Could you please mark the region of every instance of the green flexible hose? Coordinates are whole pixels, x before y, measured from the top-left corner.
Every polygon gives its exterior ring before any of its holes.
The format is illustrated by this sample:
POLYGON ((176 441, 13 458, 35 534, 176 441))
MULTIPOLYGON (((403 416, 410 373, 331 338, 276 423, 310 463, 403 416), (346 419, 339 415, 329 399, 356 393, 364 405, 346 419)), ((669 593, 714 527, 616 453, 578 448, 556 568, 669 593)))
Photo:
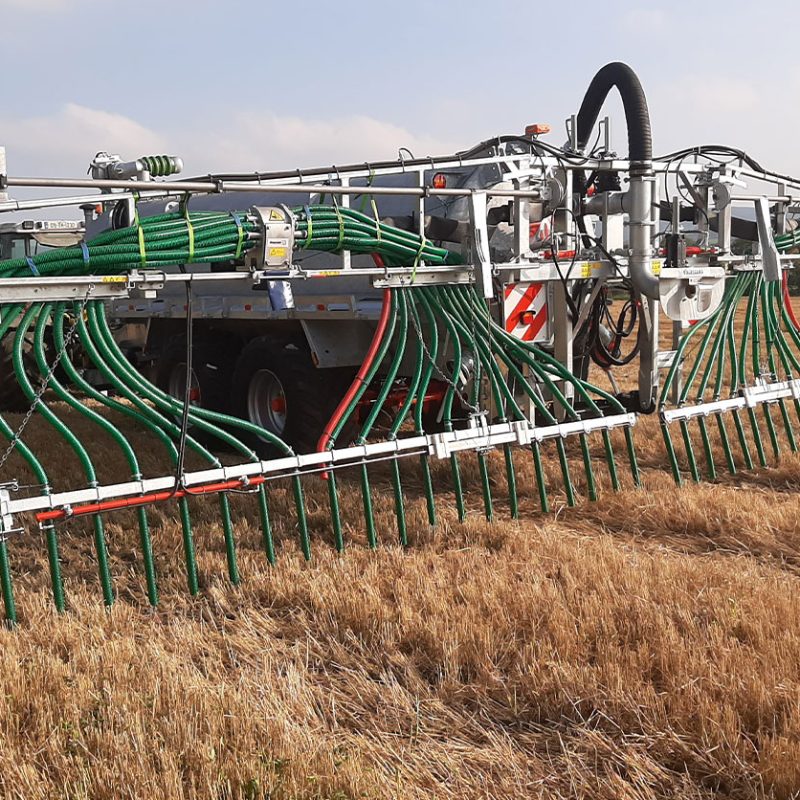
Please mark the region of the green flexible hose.
MULTIPOLYGON (((13 354, 14 368, 17 380, 26 396, 36 409, 69 445, 78 457, 89 485, 97 487, 97 475, 92 461, 86 449, 80 440, 69 427, 64 424, 42 399, 38 397, 28 377, 23 359, 23 347, 26 335, 35 317, 42 312, 42 304, 32 304, 24 314, 15 334, 13 354)), ((105 604, 111 606, 115 600, 108 560, 108 555, 102 516, 96 513, 93 517, 94 535, 99 574, 105 604)))

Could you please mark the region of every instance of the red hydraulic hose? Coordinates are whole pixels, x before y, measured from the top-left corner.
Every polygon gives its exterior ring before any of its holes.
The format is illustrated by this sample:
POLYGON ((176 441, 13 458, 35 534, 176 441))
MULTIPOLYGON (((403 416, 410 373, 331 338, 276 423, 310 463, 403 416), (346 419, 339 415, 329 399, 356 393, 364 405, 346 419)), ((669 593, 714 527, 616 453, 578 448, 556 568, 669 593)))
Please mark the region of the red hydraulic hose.
MULTIPOLYGON (((340 402, 327 424, 318 442, 317 451, 324 452, 329 446, 333 432, 359 390, 362 386, 379 350, 380 346, 388 325, 391 306, 391 291, 388 287, 383 291, 381 312, 376 330, 363 362, 347 392, 340 402)), ((380 255, 374 253, 372 257, 377 267, 383 267, 384 263, 380 255)))
POLYGON ((795 330, 800 331, 800 324, 797 319, 793 308, 789 292, 788 279, 788 273, 784 270, 782 278, 782 282, 783 298, 786 309, 795 330))

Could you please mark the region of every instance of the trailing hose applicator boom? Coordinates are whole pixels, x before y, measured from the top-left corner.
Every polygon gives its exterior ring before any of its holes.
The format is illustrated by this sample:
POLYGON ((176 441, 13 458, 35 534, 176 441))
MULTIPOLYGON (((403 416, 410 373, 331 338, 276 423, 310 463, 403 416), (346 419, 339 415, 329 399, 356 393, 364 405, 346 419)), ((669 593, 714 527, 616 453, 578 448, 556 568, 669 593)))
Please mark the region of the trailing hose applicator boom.
MULTIPOLYGON (((406 474, 417 471, 426 520, 435 526, 450 505, 459 520, 468 516, 471 486, 478 486, 486 519, 565 505, 642 484, 633 432, 640 414, 655 410, 675 482, 755 467, 798 447, 792 424, 800 415, 800 338, 787 289, 797 261, 800 181, 765 169, 742 150, 714 145, 653 157, 648 106, 640 82, 629 66, 612 62, 593 78, 576 117, 570 149, 549 143, 540 124, 449 155, 299 170, 169 179, 181 166, 176 158, 157 156, 127 161, 99 152, 90 179, 4 177, 3 186, 82 190, 80 196, 25 199, 26 208, 82 205, 87 235, 78 245, 41 251, 35 227, 0 229, 0 344, 10 356, 0 360, 0 505, 0 586, 8 619, 16 619, 12 573, 15 544, 10 534, 29 513, 43 527, 54 605, 67 608, 57 526, 89 518, 103 602, 114 602, 114 574, 103 520, 125 508, 135 513, 148 603, 157 604, 159 576, 147 509, 154 504, 176 504, 189 593, 201 591, 192 514, 195 504, 217 498, 228 578, 239 583, 238 530, 229 492, 254 493, 265 557, 274 564, 293 538, 303 558, 311 558, 314 537, 305 492, 328 505, 333 546, 341 551, 355 526, 343 518, 338 494, 346 482, 362 494, 364 540, 372 548, 388 536, 379 524, 382 508, 395 516, 394 540, 405 546, 415 540, 406 474), (622 96, 628 135, 628 159, 615 158, 602 106, 613 88, 622 96), (106 474, 94 438, 83 427, 110 437, 128 467, 125 475, 106 474), (164 467, 148 475, 128 431, 131 424, 164 456, 164 467), (81 476, 53 474, 48 458, 60 447, 78 456, 81 476), (278 484, 292 501, 294 514, 272 514, 269 502, 278 484), (37 452, 27 424, 52 427, 48 452, 37 452), (673 325, 673 346, 664 351, 657 332, 665 319, 673 325), (746 191, 752 179, 775 186, 766 197, 746 191), (5 411, 29 411, 14 425, 5 411), (757 250, 736 240, 741 234, 759 243, 757 250), (685 455, 672 441, 677 424, 685 455), (381 473, 389 490, 373 489, 381 473), (638 381, 621 367, 638 367, 638 381)), ((10 199, 0 212, 20 207, 10 199)))

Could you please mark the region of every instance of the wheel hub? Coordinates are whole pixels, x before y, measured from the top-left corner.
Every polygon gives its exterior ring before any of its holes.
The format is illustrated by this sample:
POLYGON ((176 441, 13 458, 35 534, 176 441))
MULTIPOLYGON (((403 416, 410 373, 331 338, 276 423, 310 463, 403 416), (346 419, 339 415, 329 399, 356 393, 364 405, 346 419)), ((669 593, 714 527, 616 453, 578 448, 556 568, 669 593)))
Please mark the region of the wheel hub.
POLYGON ((264 368, 255 372, 252 376, 248 390, 247 405, 249 419, 254 423, 278 435, 282 434, 286 426, 287 409, 286 396, 282 385, 278 377, 271 371, 264 368))
MULTIPOLYGON (((186 362, 180 362, 175 365, 170 375, 168 383, 168 394, 173 397, 181 401, 184 399, 186 387, 186 362)), ((192 369, 189 397, 190 404, 195 405, 201 405, 201 394, 199 380, 194 369, 192 369)))

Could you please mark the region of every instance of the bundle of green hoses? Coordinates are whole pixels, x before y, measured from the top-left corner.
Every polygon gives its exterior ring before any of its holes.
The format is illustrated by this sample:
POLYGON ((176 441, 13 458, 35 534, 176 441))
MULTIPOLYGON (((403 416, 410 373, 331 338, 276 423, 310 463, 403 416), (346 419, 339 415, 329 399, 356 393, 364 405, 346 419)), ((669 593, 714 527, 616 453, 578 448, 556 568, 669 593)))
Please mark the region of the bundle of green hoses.
MULTIPOLYGON (((245 250, 255 245, 258 224, 245 213, 203 212, 176 212, 138 219, 133 226, 104 232, 80 245, 48 251, 29 258, 14 259, 0 262, 0 277, 47 276, 82 274, 116 274, 135 268, 157 268, 177 264, 224 262, 239 259, 245 250)), ((430 243, 422 236, 387 225, 356 211, 336 206, 307 206, 295 209, 297 244, 301 248, 334 252, 346 249, 356 253, 379 253, 387 264, 415 266, 421 263, 439 265, 460 263, 458 255, 430 243)))
POLYGON ((369 216, 353 209, 336 206, 317 205, 294 209, 298 246, 302 248, 336 252, 343 249, 358 253, 379 253, 387 265, 415 266, 422 262, 431 265, 450 265, 462 263, 459 254, 437 246, 418 234, 383 223, 375 216, 369 216))
POLYGON ((210 212, 194 212, 186 216, 180 213, 165 214, 142 219, 133 226, 115 230, 108 230, 80 245, 47 251, 29 258, 16 259, 0 262, 0 277, 35 275, 50 276, 76 274, 115 274, 139 267, 155 268, 181 263, 229 261, 254 244, 250 237, 256 230, 255 224, 243 215, 210 212))
POLYGON ((775 242, 778 250, 784 252, 800 246, 800 229, 798 229, 775 237, 775 242))

